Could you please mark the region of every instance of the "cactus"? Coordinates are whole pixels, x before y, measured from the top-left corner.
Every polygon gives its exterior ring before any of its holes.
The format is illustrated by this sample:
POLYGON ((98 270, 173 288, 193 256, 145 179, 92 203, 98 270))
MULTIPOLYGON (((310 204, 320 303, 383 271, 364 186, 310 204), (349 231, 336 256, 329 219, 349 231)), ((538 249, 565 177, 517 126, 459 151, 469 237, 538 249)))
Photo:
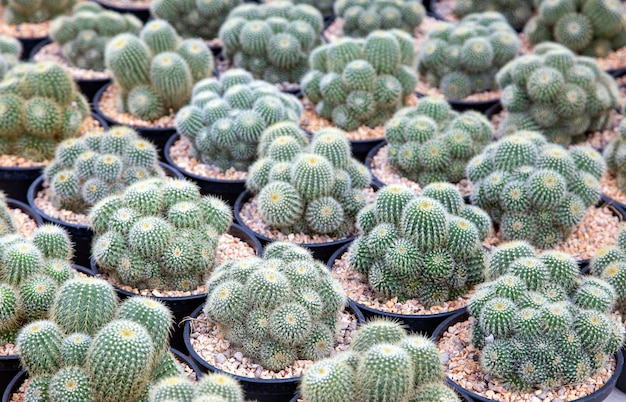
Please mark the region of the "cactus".
POLYGON ((626 148, 625 144, 626 134, 626 123, 620 123, 618 130, 618 138, 610 142, 605 148, 603 152, 603 155, 609 170, 617 179, 617 186, 622 192, 626 192, 626 160, 623 155, 626 155, 626 148))
POLYGON ((3 18, 6 23, 16 25, 27 23, 42 23, 51 20, 58 15, 69 13, 77 1, 75 0, 60 1, 56 0, 42 0, 35 3, 27 0, 3 0, 0 4, 4 7, 3 18))
POLYGON ((55 207, 83 213, 103 198, 119 193, 131 184, 152 177, 164 177, 164 172, 158 164, 158 154, 153 144, 141 138, 134 130, 119 126, 104 132, 90 132, 79 138, 63 140, 55 150, 55 159, 44 169, 44 180, 49 185, 51 198, 55 207))
POLYGON ((339 0, 334 3, 334 14, 344 20, 343 34, 354 38, 363 37, 378 29, 385 30, 396 29, 400 29, 410 34, 412 34, 421 23, 425 16, 426 12, 421 0, 402 0, 398 1, 378 0, 367 1, 355 0, 339 0))
POLYGON ((213 165, 224 171, 231 167, 244 172, 254 160, 260 137, 265 128, 281 121, 297 122, 302 111, 302 105, 295 96, 281 92, 274 86, 258 80, 253 80, 252 74, 240 69, 231 69, 222 74, 221 79, 211 78, 200 81, 195 85, 191 103, 180 110, 176 117, 176 126, 179 133, 191 141, 193 149, 192 155, 202 162, 213 165))
POLYGON ((486 12, 478 14, 471 14, 465 17, 457 24, 441 22, 431 32, 418 55, 418 71, 422 80, 432 87, 436 87, 449 99, 462 99, 474 93, 492 90, 496 88, 495 77, 498 70, 516 56, 519 50, 520 42, 515 31, 509 26, 501 14, 493 12, 486 12))
POLYGON ((22 51, 22 47, 20 42, 15 38, 11 36, 5 35, 0 35, 0 81, 7 72, 17 64, 21 55, 22 51))
POLYGON ((345 306, 347 301, 344 291, 319 261, 315 261, 309 253, 295 244, 284 242, 274 242, 266 247, 263 259, 256 257, 235 263, 229 262, 217 267, 207 282, 208 296, 204 311, 209 318, 218 325, 225 337, 247 356, 256 360, 268 370, 279 371, 299 359, 317 360, 330 355, 335 339, 339 314, 345 306))
POLYGON ((213 56, 207 45, 200 39, 189 39, 181 40, 173 27, 166 20, 153 20, 146 24, 140 32, 138 37, 129 33, 122 33, 112 38, 107 44, 105 50, 105 65, 110 70, 114 80, 120 89, 120 100, 117 104, 119 112, 126 112, 143 120, 155 120, 176 111, 189 102, 194 83, 210 76, 213 72, 215 65, 213 56))
POLYGON ((62 67, 50 62, 28 63, 17 65, 8 72, 0 83, 0 142, 0 153, 17 155, 33 161, 41 162, 52 158, 55 145, 64 139, 78 136, 83 121, 89 116, 90 110, 86 99, 78 91, 77 87, 68 71, 62 67))
POLYGON ((573 227, 581 221, 587 209, 596 203, 599 198, 599 180, 606 168, 604 161, 596 151, 587 146, 575 146, 569 151, 558 145, 548 143, 545 137, 537 132, 529 131, 519 131, 498 141, 470 160, 467 166, 467 176, 473 184, 471 199, 473 204, 485 209, 496 223, 500 224, 500 235, 503 240, 526 240, 540 248, 550 248, 568 237, 573 227))
POLYGON ((493 12, 497 12, 502 14, 513 28, 520 29, 524 26, 531 16, 535 7, 535 0, 525 0, 517 2, 514 4, 508 3, 507 0, 455 0, 453 11, 460 19, 471 13, 493 12))
POLYGON ((626 289, 624 280, 626 273, 626 251, 624 239, 626 239, 626 230, 624 226, 620 225, 615 245, 603 247, 596 252, 592 258, 590 264, 591 273, 612 285, 616 295, 616 310, 621 312, 626 311, 624 307, 626 304, 626 289))
POLYGON ((616 352, 623 344, 623 328, 609 317, 616 299, 615 290, 610 283, 595 277, 582 277, 573 257, 565 253, 552 252, 536 253, 528 243, 513 242, 503 244, 495 248, 489 261, 487 270, 492 281, 482 285, 470 301, 468 311, 475 319, 472 329, 472 343, 481 350, 480 362, 483 373, 504 379, 508 387, 525 391, 537 389, 547 390, 582 381, 604 367, 604 361, 608 355, 616 352), (590 363, 597 360, 599 356, 602 363, 594 366, 590 363), (484 340, 488 337, 493 337, 489 343, 484 340))
POLYGON ((182 376, 173 376, 165 378, 152 386, 150 390, 149 402, 184 401, 214 401, 237 402, 244 402, 243 389, 236 380, 225 374, 217 373, 204 374, 197 384, 182 376))
POLYGON ((497 74, 496 79, 502 91, 501 102, 508 114, 499 127, 499 135, 507 135, 518 130, 530 130, 541 131, 549 141, 566 146, 581 139, 582 135, 588 132, 601 131, 609 124, 609 114, 619 103, 620 96, 614 79, 600 69, 596 62, 588 57, 578 56, 563 46, 553 43, 546 43, 535 46, 535 54, 518 57, 505 65, 497 74))
POLYGON ((373 31, 365 40, 345 38, 334 43, 317 47, 310 57, 310 71, 302 78, 301 85, 303 93, 315 106, 316 112, 322 117, 332 121, 334 125, 347 131, 355 130, 361 126, 376 127, 384 124, 392 114, 406 103, 407 97, 413 93, 418 78, 413 70, 414 54, 411 36, 398 29, 389 31, 373 31))
POLYGON ((285 82, 299 82, 307 68, 307 57, 314 47, 320 42, 319 38, 323 27, 323 18, 319 11, 310 5, 304 4, 295 5, 289 1, 280 0, 265 4, 242 4, 232 10, 219 30, 219 38, 223 44, 223 50, 226 57, 234 66, 248 70, 257 78, 273 84, 285 82))

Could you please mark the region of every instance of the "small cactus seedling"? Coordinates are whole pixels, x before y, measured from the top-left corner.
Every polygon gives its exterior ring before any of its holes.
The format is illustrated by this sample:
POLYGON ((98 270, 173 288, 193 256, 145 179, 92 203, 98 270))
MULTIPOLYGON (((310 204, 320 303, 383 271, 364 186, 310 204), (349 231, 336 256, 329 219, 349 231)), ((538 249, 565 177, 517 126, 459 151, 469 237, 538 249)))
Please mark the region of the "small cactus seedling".
POLYGON ((22 52, 22 48, 21 44, 17 39, 7 35, 0 35, 0 81, 6 73, 18 63, 20 57, 22 52))
POLYGON ((166 377, 150 387, 149 402, 201 402, 205 401, 212 402, 244 402, 244 393, 240 384, 232 377, 223 373, 211 373, 203 375, 199 381, 194 382, 184 375, 166 377))
POLYGON ((74 5, 76 4, 77 0, 38 0, 34 2, 30 0, 0 0, 0 6, 4 6, 3 18, 6 23, 16 25, 27 23, 40 23, 51 20, 58 15, 69 13, 74 5))
POLYGON ((462 18, 470 14, 486 12, 488 11, 501 13, 507 20, 510 25, 517 29, 522 28, 531 17, 534 10, 536 0, 522 0, 512 3, 508 0, 455 0, 453 10, 458 17, 462 18))
POLYGON ((381 30, 400 29, 410 34, 412 34, 421 23, 425 16, 426 12, 421 0, 339 0, 334 3, 334 14, 344 20, 343 31, 344 35, 356 38, 360 37, 364 37, 376 30, 381 30))
POLYGON ((622 312, 622 317, 626 316, 626 279, 626 241, 626 227, 622 224, 619 228, 615 245, 603 247, 598 250, 591 259, 590 264, 591 273, 610 283, 614 288, 616 295, 616 310, 622 312))
POLYGON ((616 176, 618 188, 623 192, 626 193, 626 121, 622 120, 618 128, 618 137, 607 145, 603 151, 603 155, 607 164, 609 171, 616 176))

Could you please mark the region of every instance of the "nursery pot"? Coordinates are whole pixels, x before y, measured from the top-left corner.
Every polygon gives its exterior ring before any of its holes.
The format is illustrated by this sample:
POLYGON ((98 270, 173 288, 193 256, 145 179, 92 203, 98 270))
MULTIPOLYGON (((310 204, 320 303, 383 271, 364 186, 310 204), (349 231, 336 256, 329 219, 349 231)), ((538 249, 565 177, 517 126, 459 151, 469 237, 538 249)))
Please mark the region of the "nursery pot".
POLYGON ((368 153, 365 159, 364 163, 366 168, 370 171, 372 178, 372 185, 380 189, 386 186, 387 184, 382 182, 378 177, 376 177, 372 171, 372 167, 373 159, 380 149, 387 145, 387 141, 383 140, 382 142, 371 149, 368 153))
MULTIPOLYGON (((309 249, 312 253, 314 258, 323 261, 327 261, 330 256, 340 247, 351 242, 356 236, 349 236, 349 237, 330 242, 322 243, 300 243, 299 246, 309 249)), ((234 216, 238 224, 250 230, 259 240, 263 246, 272 242, 275 240, 253 231, 252 229, 245 224, 240 214, 241 209, 246 202, 254 196, 247 190, 240 194, 235 203, 234 210, 234 216)))
MULTIPOLYGON (((616 365, 614 373, 600 389, 584 397, 573 400, 576 402, 600 402, 606 399, 616 386, 616 383, 622 372, 624 360, 621 349, 615 355, 616 365)), ((463 322, 469 319, 469 313, 465 311, 456 314, 443 321, 436 329, 431 338, 437 344, 446 330, 450 327, 460 322, 463 322)), ((446 382, 460 394, 470 398, 475 401, 486 402, 494 402, 493 399, 486 398, 462 387, 447 377, 446 382)))
POLYGON ((19 41, 22 47, 22 53, 20 59, 24 61, 28 61, 32 51, 41 43, 49 40, 48 35, 40 37, 33 38, 23 37, 16 37, 19 41))
POLYGON ((144 23, 150 18, 150 11, 149 7, 126 7, 117 6, 105 0, 94 0, 96 3, 100 4, 103 8, 121 13, 130 13, 134 15, 138 18, 144 23))
POLYGON ((381 146, 386 142, 384 138, 379 139, 355 140, 350 140, 352 152, 353 157, 357 159, 362 162, 364 162, 372 149, 381 146))
MULTIPOLYGON (((221 370, 207 362, 196 352, 191 343, 190 336, 191 326, 190 321, 197 318, 201 313, 204 307, 204 303, 195 309, 190 318, 185 324, 184 331, 184 341, 190 357, 195 361, 203 372, 215 372, 228 374, 236 379, 242 386, 244 390, 246 400, 256 400, 259 402, 289 402, 295 393, 301 378, 297 377, 280 379, 259 379, 240 376, 221 370)), ((356 317, 359 324, 363 324, 365 321, 363 316, 355 304, 350 301, 346 309, 351 311, 356 317)))

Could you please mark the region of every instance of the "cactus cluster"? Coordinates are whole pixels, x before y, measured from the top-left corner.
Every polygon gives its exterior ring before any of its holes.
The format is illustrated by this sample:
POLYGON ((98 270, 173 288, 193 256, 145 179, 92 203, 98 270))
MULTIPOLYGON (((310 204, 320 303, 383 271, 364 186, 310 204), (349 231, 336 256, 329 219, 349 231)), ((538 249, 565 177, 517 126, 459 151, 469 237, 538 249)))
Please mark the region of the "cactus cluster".
POLYGON ((626 193, 626 121, 624 119, 617 128, 618 137, 607 145, 603 151, 603 155, 608 167, 609 171, 615 175, 617 180, 617 186, 622 192, 626 193))
POLYGON ((535 3, 538 0, 521 0, 513 2, 509 0, 455 0, 453 10, 456 16, 462 18, 470 14, 491 11, 501 13, 512 27, 519 29, 523 27, 529 19, 534 11, 535 3))
POLYGON ((223 45, 223 54, 234 66, 248 70, 257 78, 274 84, 286 82, 299 82, 308 69, 307 56, 320 41, 320 36, 323 25, 323 18, 320 12, 312 6, 305 4, 294 5, 290 1, 280 0, 261 4, 249 3, 241 5, 233 9, 219 31, 219 38, 223 45))
POLYGON ((78 2, 75 0, 0 0, 0 6, 4 7, 3 18, 6 23, 16 25, 24 23, 40 23, 51 20, 58 15, 69 13, 74 5, 78 2))
POLYGON ((244 402, 244 394, 241 385, 233 378, 223 373, 214 373, 205 374, 196 382, 192 382, 189 378, 184 375, 173 376, 164 378, 155 384, 150 389, 149 398, 149 402, 244 402))
POLYGON ((347 298, 338 281, 334 279, 324 264, 313 259, 309 251, 290 242, 273 242, 264 247, 263 258, 253 257, 237 262, 227 262, 216 268, 207 282, 208 297, 204 309, 206 316, 219 327, 225 338, 246 356, 254 359, 264 368, 274 371, 280 371, 298 359, 317 360, 329 356, 334 347, 340 320, 339 315, 347 303, 347 298))
POLYGON ((371 185, 371 175, 362 163, 351 157, 350 144, 344 132, 333 128, 324 128, 314 134, 311 144, 307 145, 308 140, 306 134, 295 123, 283 122, 269 127, 263 133, 259 146, 259 159, 250 167, 246 187, 256 195, 258 210, 262 219, 267 226, 284 230, 290 233, 299 232, 310 234, 326 234, 336 237, 347 237, 354 231, 355 218, 359 210, 365 206, 365 189, 371 185))
POLYGON ((298 122, 302 111, 302 105, 295 96, 279 91, 275 86, 263 81, 253 79, 253 75, 243 69, 230 69, 221 75, 220 79, 210 78, 200 81, 194 86, 191 104, 182 108, 176 115, 176 128, 179 133, 190 140, 193 148, 192 155, 203 163, 212 165, 224 171, 233 167, 237 170, 246 171, 255 158, 259 140, 264 129, 273 124, 283 121, 298 122))
POLYGON ((382 125, 400 108, 406 104, 407 97, 413 93, 417 82, 417 77, 414 67, 413 39, 410 35, 402 31, 396 29, 389 31, 374 31, 364 39, 342 38, 336 42, 316 48, 310 57, 310 70, 303 78, 301 84, 303 93, 315 106, 316 112, 322 117, 331 121, 338 127, 347 131, 352 131, 363 125, 374 128, 382 125))
POLYGON ((22 47, 20 42, 15 38, 11 36, 7 35, 0 35, 0 81, 6 73, 18 63, 22 52, 22 47))
MULTIPOLYGON (((297 5, 300 4, 304 4, 312 6, 318 9, 322 13, 324 17, 333 15, 333 8, 334 0, 292 0, 292 4, 293 3, 297 5)), ((271 2, 276 0, 268 0, 271 2)))
POLYGON ((517 56, 520 44, 517 34, 508 24, 503 16, 495 11, 467 15, 457 24, 445 22, 440 22, 431 30, 418 55, 418 71, 421 77, 430 86, 438 89, 449 99, 462 99, 474 93, 488 91, 496 88, 495 76, 500 68, 517 56))
POLYGON ((89 215, 95 234, 92 246, 92 255, 100 269, 107 272, 119 283, 142 289, 169 289, 187 291, 196 289, 210 274, 215 262, 218 240, 228 229, 232 221, 232 213, 229 206, 215 196, 201 196, 198 187, 191 182, 179 179, 153 178, 137 182, 126 188, 122 194, 104 198, 92 207, 89 215))
POLYGON ((437 346, 429 339, 421 335, 411 335, 398 323, 382 320, 373 320, 358 328, 349 349, 329 358, 316 362, 304 372, 300 387, 304 402, 364 402, 369 401, 388 402, 405 401, 428 402, 460 402, 460 399, 453 390, 444 385, 443 380, 444 376, 437 346))
POLYGON ((210 40, 216 37, 221 26, 226 19, 230 11, 242 3, 242 0, 155 0, 150 2, 150 10, 152 15, 157 18, 170 22, 179 33, 184 36, 200 37, 206 40, 210 40))
POLYGON ((559 43, 575 52, 586 56, 597 57, 606 57, 610 52, 626 45, 626 22, 622 2, 617 0, 534 0, 537 5, 538 13, 529 20, 524 28, 524 32, 529 41, 534 44, 551 41, 559 43))
POLYGON ((55 150, 55 157, 44 171, 44 178, 50 189, 51 200, 57 208, 83 213, 103 198, 120 193, 131 184, 152 177, 161 177, 165 175, 158 163, 158 154, 154 144, 140 137, 133 129, 121 126, 117 126, 105 132, 90 132, 78 138, 73 138, 62 141, 55 150))
POLYGON ((623 343, 623 327, 610 317, 615 301, 615 290, 608 282, 593 276, 582 276, 574 258, 565 252, 549 251, 537 254, 533 246, 522 240, 500 245, 492 251, 488 265, 489 277, 494 279, 479 288, 471 299, 468 310, 475 319, 471 329, 471 341, 476 348, 481 349, 480 360, 482 371, 486 374, 498 377, 511 389, 527 391, 538 389, 547 390, 582 381, 605 367, 608 357, 620 349, 623 343))
POLYGON ((74 8, 71 16, 61 16, 54 19, 50 27, 50 38, 60 47, 63 58, 72 66, 82 69, 97 71, 105 71, 104 53, 106 44, 112 37, 122 33, 138 34, 143 24, 137 17, 129 13, 123 14, 103 9, 98 3, 89 2, 87 3, 78 3, 74 8))
POLYGON ((84 96, 80 94, 72 77, 68 71, 59 65, 50 62, 18 64, 9 71, 0 82, 0 154, 14 154, 33 161, 40 162, 53 158, 56 144, 64 139, 78 136, 83 122, 90 115, 90 107, 84 96))
POLYGON ((486 255, 481 245, 491 229, 491 221, 488 215, 478 207, 465 205, 459 190, 452 184, 440 182, 431 184, 423 188, 422 196, 415 195, 412 190, 400 185, 390 185, 379 190, 375 202, 361 211, 357 217, 357 224, 364 233, 356 238, 349 249, 349 261, 351 266, 368 281, 374 291, 386 298, 396 297, 419 300, 426 307, 434 306, 466 294, 471 287, 483 281, 486 255))
POLYGON ((507 64, 497 73, 496 80, 502 91, 501 104, 508 113, 499 128, 499 133, 504 135, 520 130, 528 130, 541 131, 549 140, 565 146, 576 140, 587 132, 601 131, 608 125, 610 113, 619 104, 621 99, 614 78, 602 71, 594 59, 576 55, 568 49, 555 43, 545 43, 535 46, 535 54, 520 56, 507 64))
POLYGON ((590 261, 590 271, 593 275, 597 276, 606 281, 613 286, 616 294, 616 310, 622 312, 622 317, 626 316, 626 226, 621 224, 615 240, 616 245, 602 247, 594 254, 590 261))
POLYGON ((415 30, 421 23, 425 16, 426 12, 421 0, 339 0, 334 3, 334 14, 338 17, 344 19, 343 32, 344 35, 356 38, 360 37, 364 37, 376 30, 381 30, 400 29, 412 35, 415 30))
POLYGON ((213 74, 215 65, 213 55, 205 42, 200 39, 186 39, 181 41, 175 29, 166 20, 152 20, 145 25, 138 36, 128 33, 117 35, 108 42, 105 49, 105 66, 110 70, 114 80, 120 90, 116 104, 118 111, 128 113, 143 120, 150 121, 155 120, 174 112, 190 102, 193 84, 213 74))
POLYGON ((606 164, 601 155, 589 146, 576 146, 567 150, 559 145, 549 143, 539 132, 521 131, 503 138, 486 148, 482 153, 471 159, 467 166, 467 176, 473 185, 471 196, 472 203, 486 210, 495 222, 499 224, 500 234, 503 240, 525 240, 543 249, 552 247, 569 236, 573 227, 581 221, 589 207, 595 204, 599 199, 599 180, 606 169, 606 164))
POLYGON ((389 145, 387 152, 389 162, 405 177, 424 186, 433 182, 444 182, 459 183, 465 176, 465 167, 469 159, 482 151, 492 138, 493 128, 488 119, 478 112, 469 111, 458 114, 453 113, 447 102, 440 98, 428 96, 420 99, 418 105, 401 109, 385 125, 385 136, 389 145))

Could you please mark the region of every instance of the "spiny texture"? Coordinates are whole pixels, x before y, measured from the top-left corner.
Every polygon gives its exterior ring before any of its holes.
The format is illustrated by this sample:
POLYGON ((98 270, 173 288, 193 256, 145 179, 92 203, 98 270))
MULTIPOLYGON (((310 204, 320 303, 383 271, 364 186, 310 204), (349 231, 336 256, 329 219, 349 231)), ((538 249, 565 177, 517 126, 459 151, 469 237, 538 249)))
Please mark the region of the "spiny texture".
POLYGON ((459 114, 453 113, 449 105, 444 100, 434 97, 421 98, 417 106, 404 108, 395 113, 392 119, 385 124, 385 134, 388 144, 388 160, 405 177, 424 186, 432 182, 442 181, 454 183, 460 182, 465 176, 465 167, 470 158, 481 152, 490 141, 493 134, 493 128, 488 119, 478 112, 470 111, 459 114))
POLYGON ((499 126, 499 135, 507 135, 519 130, 530 130, 541 131, 548 140, 565 146, 584 139, 583 135, 588 132, 603 131, 610 122, 610 112, 620 104, 620 97, 614 78, 601 70, 596 61, 588 57, 578 56, 566 48, 556 43, 544 43, 536 46, 534 54, 521 56, 506 64, 497 74, 496 81, 502 90, 501 101, 503 107, 508 113, 499 126))
POLYGON ((312 6, 316 8, 325 16, 333 14, 333 8, 334 0, 294 0, 293 3, 297 5, 298 4, 304 4, 312 6))
POLYGON ((315 106, 315 110, 320 116, 333 122, 337 127, 349 131, 355 130, 361 126, 375 127, 383 125, 398 109, 405 105, 407 99, 414 91, 417 80, 414 64, 414 50, 411 36, 405 32, 396 29, 388 31, 376 30, 363 39, 343 38, 333 43, 317 47, 310 57, 310 71, 302 78, 301 85, 303 93, 315 106))
POLYGON ((106 44, 112 37, 125 32, 138 35, 143 23, 131 13, 122 14, 104 9, 96 3, 78 3, 74 8, 71 16, 61 16, 54 19, 50 27, 50 38, 60 46, 62 55, 72 66, 86 70, 105 71, 104 55, 106 44))
POLYGON ((242 69, 230 69, 221 75, 220 79, 210 78, 200 81, 195 85, 190 105, 184 107, 177 113, 176 120, 177 132, 189 139, 193 146, 192 155, 203 163, 212 165, 224 171, 233 168, 244 172, 254 160, 260 137, 264 129, 273 124, 283 121, 298 122, 302 111, 302 105, 295 96, 281 92, 275 86, 260 80, 254 80, 252 74, 242 69))
POLYGON ((194 83, 208 77, 213 73, 215 65, 213 55, 205 42, 200 39, 180 39, 175 29, 166 20, 152 20, 146 24, 140 32, 139 37, 129 33, 120 34, 108 41, 105 50, 105 66, 110 70, 114 80, 121 90, 117 103, 118 111, 127 113, 146 121, 156 120, 178 110, 183 106, 189 103, 194 83))
POLYGON ((626 45, 626 22, 622 2, 615 0, 587 0, 583 1, 569 0, 535 0, 538 13, 529 20, 524 28, 524 33, 531 43, 536 44, 544 42, 557 42, 579 54, 592 57, 606 57, 611 51, 616 50, 626 45))
POLYGON ((83 213, 103 198, 122 192, 125 188, 134 183, 152 177, 163 177, 164 173, 158 163, 158 154, 154 144, 140 137, 133 129, 120 126, 104 132, 90 132, 81 137, 62 141, 55 150, 55 159, 44 169, 44 179, 48 183, 52 200, 57 208, 83 213))
POLYGON ((62 1, 56 0, 2 0, 0 3, 4 8, 3 18, 6 23, 16 25, 27 23, 41 23, 50 20, 59 15, 69 13, 77 1, 75 0, 66 0, 62 1))
POLYGON ((7 35, 0 35, 0 81, 7 72, 17 64, 21 55, 22 51, 22 47, 20 42, 15 38, 11 36, 7 35))
POLYGON ((244 394, 241 385, 232 377, 223 373, 210 373, 204 374, 198 382, 192 381, 185 375, 165 377, 150 388, 149 402, 188 402, 192 401, 235 402, 244 402, 244 394))
POLYGON ((618 128, 618 137, 607 145, 603 151, 603 155, 608 167, 609 171, 616 176, 618 188, 623 192, 626 192, 626 121, 622 121, 618 128))
POLYGON ((535 7, 534 2, 537 0, 524 0, 513 2, 506 0, 455 0, 453 10, 456 15, 461 18, 473 13, 492 12, 497 12, 502 14, 507 20, 510 25, 515 28, 522 28, 531 16, 535 7))
POLYGON ((214 265, 217 245, 220 236, 228 230, 232 220, 232 212, 225 202, 213 196, 201 196, 197 186, 189 181, 154 178, 138 182, 126 188, 122 194, 104 198, 92 207, 89 215, 95 234, 91 252, 99 268, 114 276, 119 283, 139 288, 168 289, 187 291, 193 290, 209 276, 214 265))
POLYGON ((216 268, 207 282, 208 297, 204 309, 209 319, 218 325, 227 340, 246 356, 255 360, 266 369, 280 371, 298 359, 317 360, 328 356, 333 349, 337 334, 340 313, 346 305, 347 299, 341 286, 332 276, 324 264, 313 259, 309 251, 292 243, 284 242, 273 242, 265 247, 263 258, 254 257, 236 262, 227 262, 216 268))
POLYGON ((417 196, 408 188, 398 185, 386 186, 378 192, 374 204, 363 209, 357 217, 357 224, 364 233, 356 239, 349 249, 349 261, 356 271, 363 275, 376 292, 387 298, 398 297, 418 299, 426 307, 437 305, 465 294, 472 286, 484 281, 485 253, 481 245, 491 228, 491 221, 485 212, 475 207, 466 206, 460 193, 453 184, 446 183, 432 183, 424 188, 422 196, 417 196))
POLYGON ((338 129, 328 128, 322 129, 315 133, 310 145, 306 135, 295 123, 283 122, 268 127, 263 133, 259 146, 259 159, 250 167, 246 186, 257 198, 259 212, 263 220, 268 226, 294 232, 301 232, 313 234, 327 234, 343 238, 353 232, 355 217, 358 212, 365 204, 365 189, 371 185, 371 175, 362 163, 351 157, 351 150, 349 142, 344 132, 338 129))
POLYGON ((615 245, 608 246, 600 248, 594 255, 590 262, 590 269, 592 274, 606 281, 613 286, 616 294, 616 310, 622 312, 623 317, 626 312, 626 227, 622 224, 620 226, 615 245))
POLYGON ((273 84, 285 82, 299 82, 303 75, 308 70, 307 57, 314 47, 319 44, 323 21, 321 13, 315 7, 305 4, 295 5, 289 1, 280 0, 261 4, 251 3, 243 4, 233 9, 219 31, 219 37, 223 44, 223 53, 235 66, 252 72, 255 77, 273 84))
POLYGON ((77 86, 69 72, 59 65, 49 62, 41 63, 25 63, 14 66, 0 82, 0 154, 14 154, 33 161, 41 162, 52 158, 56 144, 64 139, 78 136, 81 126, 90 113, 90 107, 84 96, 78 92, 77 86))
POLYGON ((623 343, 623 328, 611 318, 616 295, 613 286, 606 281, 592 276, 582 276, 574 258, 567 253, 548 251, 537 254, 532 246, 524 241, 501 244, 492 251, 488 266, 489 275, 493 280, 480 287, 471 299, 468 310, 475 319, 472 329, 472 344, 481 350, 480 361, 483 373, 501 378, 510 389, 529 391, 536 389, 547 390, 582 381, 605 367, 608 357, 620 349, 623 343))
POLYGON ((495 76, 498 70, 504 65, 517 56, 520 44, 517 34, 507 23, 503 15, 494 11, 467 15, 458 24, 445 22, 439 22, 430 32, 418 55, 418 71, 423 80, 433 87, 437 88, 449 99, 462 99, 474 93, 488 91, 496 88, 495 76))
POLYGON ((302 397, 305 402, 359 402, 374 401, 383 402, 410 401, 420 401, 460 402, 459 397, 443 383, 443 371, 437 347, 433 342, 421 335, 410 335, 398 323, 381 320, 372 320, 359 328, 349 349, 329 358, 318 361, 305 371, 300 386, 302 397))
POLYGON ((421 0, 339 0, 334 3, 334 14, 338 17, 344 19, 343 31, 344 35, 356 38, 366 36, 372 32, 379 29, 383 30, 400 29, 410 34, 412 34, 421 23, 425 16, 426 12, 421 0))

